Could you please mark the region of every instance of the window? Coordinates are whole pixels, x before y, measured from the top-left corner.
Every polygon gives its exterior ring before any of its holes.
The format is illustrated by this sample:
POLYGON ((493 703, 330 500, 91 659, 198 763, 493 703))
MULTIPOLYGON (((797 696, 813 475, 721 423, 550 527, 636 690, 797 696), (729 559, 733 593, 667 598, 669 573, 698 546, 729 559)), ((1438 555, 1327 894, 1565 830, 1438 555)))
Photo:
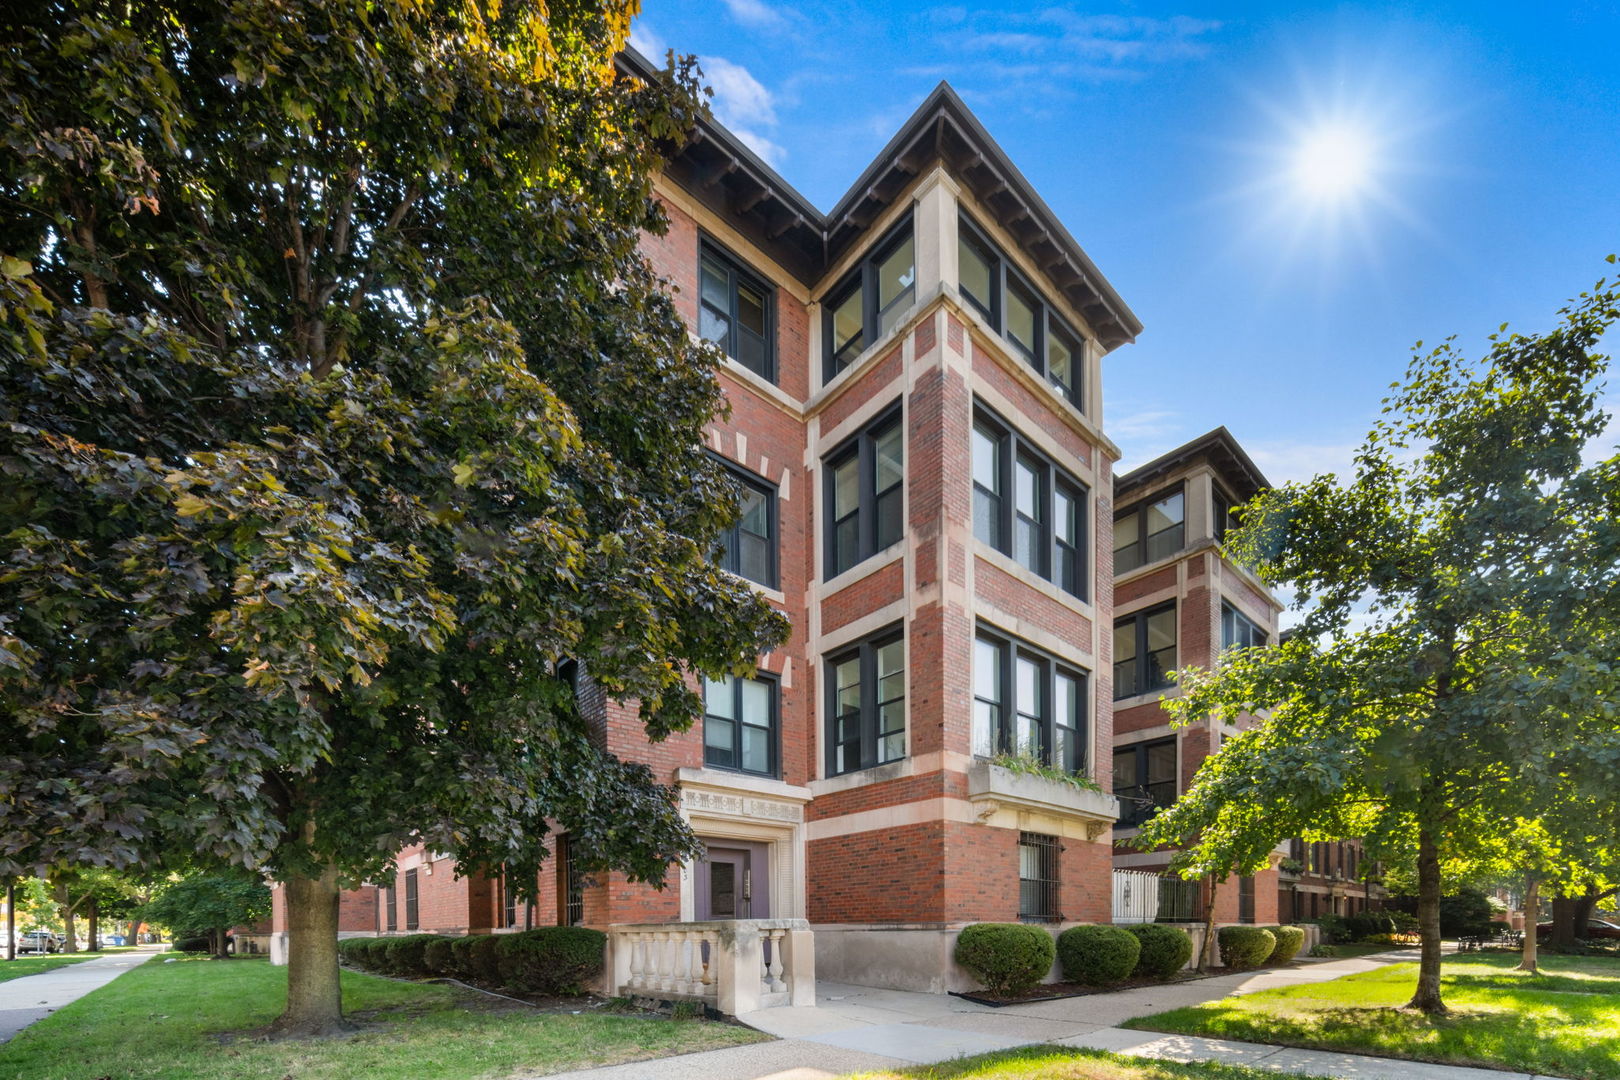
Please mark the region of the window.
POLYGON ((1176 739, 1170 738, 1116 749, 1114 755, 1113 793, 1121 798, 1119 827, 1135 827, 1154 815, 1158 809, 1174 802, 1177 792, 1177 762, 1176 739))
POLYGON ((1059 843, 1055 836, 1024 832, 1019 835, 1019 919, 1025 922, 1056 922, 1062 919, 1059 909, 1058 855, 1059 843))
POLYGON ((904 430, 898 406, 826 458, 826 502, 829 508, 826 542, 826 577, 831 578, 900 540, 903 528, 904 430))
POLYGON ((975 641, 973 739, 974 753, 988 756, 1003 752, 1027 756, 1069 773, 1083 773, 1087 765, 1086 673, 1026 644, 982 629, 975 641))
POLYGON ((393 932, 398 930, 397 889, 396 885, 390 885, 385 890, 385 910, 386 914, 385 927, 388 932, 393 932))
POLYGON ((1116 621, 1114 643, 1114 697, 1118 699, 1156 691, 1170 686, 1169 672, 1175 669, 1177 634, 1175 603, 1129 615, 1116 621))
POLYGON ((518 923, 518 901, 516 891, 513 886, 510 868, 504 867, 499 881, 500 889, 501 926, 507 928, 516 927, 518 923))
POLYGON ((721 680, 704 680, 705 715, 704 720, 705 765, 768 776, 776 776, 778 717, 776 685, 775 680, 762 678, 739 678, 728 676, 721 680))
POLYGON ((995 416, 982 408, 976 415, 972 433, 972 474, 974 494, 974 532, 978 539, 1012 557, 1028 569, 1083 600, 1086 595, 1086 488, 995 416))
POLYGON ((730 469, 737 483, 740 515, 736 523, 723 533, 719 542, 719 562, 722 568, 768 588, 777 588, 777 534, 778 526, 775 488, 735 469, 730 469))
POLYGON ((405 930, 410 931, 418 930, 419 923, 418 870, 413 868, 405 872, 405 930))
POLYGON ((1269 640, 1267 633, 1233 606, 1223 602, 1222 607, 1222 649, 1265 647, 1269 640))
POLYGON ((827 665, 829 701, 828 775, 837 775, 897 760, 905 756, 905 692, 904 641, 900 631, 892 631, 863 642, 830 658, 827 665))
POLYGON ((720 347, 734 360, 768 380, 775 382, 773 338, 773 291, 727 255, 707 243, 701 249, 699 275, 699 335, 720 347))
POLYGON ((1233 501, 1226 493, 1217 486, 1212 486, 1212 535, 1217 542, 1223 542, 1228 532, 1239 526, 1238 513, 1233 501))
POLYGON ((872 344, 893 328, 910 307, 915 295, 915 264, 912 225, 908 220, 891 232, 827 298, 824 324, 827 347, 824 381, 829 381, 848 366, 872 344))
POLYGON ((558 865, 557 874, 558 924, 565 926, 575 926, 583 923, 583 899, 584 877, 579 867, 570 837, 565 834, 557 840, 558 865))
POLYGON ((1175 553, 1184 546, 1184 493, 1179 489, 1148 504, 1140 504, 1116 515, 1114 529, 1115 573, 1122 574, 1175 553))
POLYGON ((958 284, 961 295, 987 319, 1031 366, 1050 381, 1060 395, 1083 409, 1083 352, 1080 336, 1068 327, 1032 285, 1008 265, 982 231, 964 217, 959 223, 958 284))
POLYGON ((1238 919, 1240 923, 1251 924, 1255 922, 1255 880, 1253 876, 1244 875, 1239 878, 1239 914, 1238 919))

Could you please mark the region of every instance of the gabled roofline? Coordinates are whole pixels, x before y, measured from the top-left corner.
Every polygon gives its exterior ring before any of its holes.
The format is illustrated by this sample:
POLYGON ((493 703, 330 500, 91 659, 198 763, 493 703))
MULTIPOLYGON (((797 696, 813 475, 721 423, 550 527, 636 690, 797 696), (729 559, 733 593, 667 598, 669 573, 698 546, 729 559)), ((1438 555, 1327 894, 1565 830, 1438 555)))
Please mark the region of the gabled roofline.
POLYGON ((1227 483, 1241 502, 1272 486, 1227 428, 1223 425, 1132 470, 1115 478, 1115 501, 1117 506, 1128 495, 1201 458, 1205 459, 1227 483))
MULTIPOLYGON (((831 210, 824 214, 712 117, 701 118, 683 145, 672 149, 665 174, 705 205, 728 220, 805 285, 815 286, 846 251, 862 241, 871 225, 915 177, 938 161, 957 178, 1016 240, 1052 284, 1089 321, 1105 351, 1134 340, 1143 327, 1137 317, 954 90, 941 81, 831 210)), ((649 81, 662 73, 646 58, 628 46, 618 59, 621 71, 649 81)))

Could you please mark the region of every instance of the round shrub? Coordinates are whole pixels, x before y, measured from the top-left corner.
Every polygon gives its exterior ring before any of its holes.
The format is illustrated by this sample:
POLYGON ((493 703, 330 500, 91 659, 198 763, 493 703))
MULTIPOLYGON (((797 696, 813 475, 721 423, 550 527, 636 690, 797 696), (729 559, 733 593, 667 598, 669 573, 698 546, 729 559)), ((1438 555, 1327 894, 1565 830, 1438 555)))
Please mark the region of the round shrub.
POLYGON ((557 995, 574 995, 584 992, 585 984, 599 976, 604 968, 606 937, 602 932, 580 927, 551 926, 511 934, 497 935, 494 950, 501 984, 524 992, 557 995))
POLYGON ((497 950, 499 942, 497 935, 474 935, 455 941, 452 946, 456 970, 461 978, 490 985, 501 985, 497 950))
POLYGON ((1305 943, 1305 931, 1300 927, 1288 925, 1268 928, 1276 939, 1275 949, 1265 963, 1280 964, 1291 962, 1305 943))
POLYGON ((1065 980, 1095 986, 1105 986, 1120 982, 1129 977, 1136 968, 1142 945, 1135 936, 1122 927, 1086 924, 1071 927, 1057 936, 1056 949, 1065 980))
POLYGON ((337 945, 340 962, 348 966, 356 968, 364 966, 361 957, 375 939, 369 938, 350 938, 340 940, 337 945))
POLYGON ((387 951, 391 940, 387 938, 358 939, 360 943, 352 948, 351 954, 353 965, 368 972, 381 973, 385 970, 387 951))
POLYGON ((1175 976, 1191 959, 1193 948, 1191 937, 1182 929, 1162 924, 1149 923, 1127 926, 1126 930, 1140 942, 1140 953, 1137 963, 1137 974, 1163 979, 1175 976))
POLYGON ((462 978, 471 979, 476 977, 473 970, 474 961, 472 953, 473 937, 460 937, 451 939, 450 943, 451 955, 451 964, 449 974, 462 978))
POLYGON ((954 953, 955 961, 975 975, 991 993, 1019 993, 1035 985, 1047 974, 1053 964, 1056 950, 1052 935, 1040 927, 1013 923, 980 923, 967 926, 959 934, 954 953))
POLYGON ((452 947, 453 938, 436 936, 428 941, 423 950, 423 968, 428 975, 454 975, 454 965, 452 947))
POLYGON ((1270 931, 1254 926, 1227 926, 1219 929, 1217 938, 1219 951, 1223 964, 1235 970, 1254 968, 1264 964, 1276 947, 1276 938, 1270 931))

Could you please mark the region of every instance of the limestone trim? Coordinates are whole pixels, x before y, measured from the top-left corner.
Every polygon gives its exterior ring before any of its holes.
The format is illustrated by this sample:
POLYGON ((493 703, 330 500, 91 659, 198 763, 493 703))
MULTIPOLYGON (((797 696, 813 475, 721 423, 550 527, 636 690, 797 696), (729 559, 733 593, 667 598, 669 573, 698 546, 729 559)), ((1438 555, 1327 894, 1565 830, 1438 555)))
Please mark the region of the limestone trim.
POLYGON ((986 761, 976 761, 968 770, 969 798, 977 822, 1094 841, 1112 828, 1119 815, 1117 798, 1099 791, 1084 790, 1058 780, 1018 773, 986 761))
POLYGON ((1042 594, 1088 619, 1095 620, 1095 609, 1093 604, 1066 591, 1053 582, 1033 572, 1008 555, 986 544, 975 535, 972 539, 974 555, 1014 578, 1024 585, 1042 594))
MULTIPOLYGON (((684 767, 677 770, 682 812, 695 833, 707 839, 740 841, 766 844, 775 918, 803 918, 805 910, 805 841, 804 804, 810 800, 809 789, 766 778, 752 777, 715 770, 684 767)), ((682 921, 694 920, 696 903, 694 864, 687 860, 680 869, 680 908, 682 921)))

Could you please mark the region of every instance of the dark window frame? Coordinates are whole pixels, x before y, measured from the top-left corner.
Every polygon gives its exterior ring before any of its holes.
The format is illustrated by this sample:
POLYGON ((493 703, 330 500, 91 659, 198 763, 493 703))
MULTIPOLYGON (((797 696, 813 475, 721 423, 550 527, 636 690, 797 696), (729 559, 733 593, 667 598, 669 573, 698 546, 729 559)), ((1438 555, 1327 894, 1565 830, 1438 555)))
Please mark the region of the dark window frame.
POLYGON ((583 904, 584 876, 579 870, 571 837, 566 833, 558 838, 557 894, 558 924, 565 926, 576 926, 583 922, 583 904))
POLYGON ((518 923, 518 906, 516 892, 512 887, 510 866, 503 866, 499 881, 501 893, 501 913, 503 920, 502 927, 507 928, 515 928, 518 923))
POLYGON ((414 931, 419 929, 419 891, 418 870, 414 868, 405 871, 405 930, 414 931))
POLYGON ((1218 484, 1212 482, 1211 489, 1212 536, 1217 543, 1223 543, 1228 532, 1240 524, 1237 518, 1239 503, 1234 499, 1218 484))
POLYGON ((1019 921, 1029 923, 1047 923, 1063 921, 1060 905, 1061 889, 1060 853, 1062 848, 1059 838, 1053 835, 1020 831, 1018 844, 1019 868, 1019 921), (1034 878, 1024 877, 1024 854, 1026 849, 1033 851, 1037 871, 1045 871, 1034 878))
POLYGON ((962 289, 958 275, 958 291, 1023 357, 1025 361, 1051 385, 1055 393, 1084 413, 1085 405, 1086 337, 1077 331, 1060 315, 1042 290, 1016 269, 988 233, 964 213, 959 216, 959 245, 964 229, 970 243, 991 265, 991 294, 988 306, 962 289), (1011 337, 1005 323, 1006 297, 1010 289, 1023 294, 1024 301, 1033 308, 1035 341, 1031 345, 1032 352, 1011 337), (1064 385, 1050 370, 1049 338, 1055 336, 1067 339, 1071 360, 1070 380, 1074 385, 1064 385))
POLYGON ((1222 651, 1232 648, 1248 648, 1267 647, 1270 643, 1270 634, 1229 601, 1222 599, 1221 628, 1222 651))
POLYGON ((870 349, 882 335, 880 329, 883 316, 891 310, 902 310, 916 299, 916 250, 913 218, 908 214, 864 254, 858 264, 828 292, 823 302, 824 360, 823 383, 830 383, 870 349), (879 308, 878 267, 909 238, 913 241, 912 283, 901 290, 901 294, 886 307, 879 308), (833 314, 855 291, 861 295, 862 328, 858 347, 846 355, 842 349, 835 351, 833 314))
POLYGON ((999 492, 992 492, 982 486, 970 463, 970 479, 975 492, 973 511, 975 537, 1081 601, 1089 601, 1089 553, 1090 489, 990 408, 976 404, 973 419, 973 432, 995 436, 999 492), (1040 521, 1036 546, 1038 566, 1029 566, 1016 555, 1019 518, 1015 486, 1019 461, 1032 461, 1037 472, 1040 521), (1059 491, 1063 491, 1076 508, 1075 543, 1071 545, 1060 536, 1055 518, 1059 491), (991 538, 980 533, 980 492, 995 503, 995 536, 991 538), (1071 586, 1060 578, 1064 547, 1074 550, 1075 580, 1071 586))
POLYGON ((778 383, 777 342, 776 287, 726 248, 705 235, 699 242, 697 297, 699 312, 699 334, 701 338, 702 310, 705 303, 702 287, 703 261, 706 257, 724 265, 727 272, 727 288, 730 310, 726 315, 730 326, 725 343, 715 342, 730 359, 773 384, 778 383), (763 301, 763 319, 764 371, 759 371, 742 359, 736 343, 740 330, 738 285, 748 285, 761 294, 763 301))
POLYGON ((1186 548, 1187 508, 1186 488, 1183 483, 1157 491, 1116 511, 1114 518, 1115 524, 1133 514, 1137 515, 1137 537, 1128 548, 1113 547, 1114 575, 1133 573, 1147 565, 1168 558, 1186 548), (1178 495, 1182 497, 1181 521, 1176 525, 1152 534, 1147 533, 1148 518, 1146 511, 1155 505, 1169 500, 1178 495), (1176 528, 1181 529, 1181 540, 1170 554, 1162 555, 1155 559, 1149 559, 1149 545, 1152 539, 1176 528), (1118 564, 1120 551, 1133 550, 1138 560, 1134 565, 1122 570, 1118 564))
POLYGON ((982 641, 996 648, 1002 699, 994 704, 978 696, 976 684, 974 701, 992 704, 999 712, 999 721, 993 720, 990 733, 992 754, 1018 754, 1015 741, 1018 717, 1028 715, 1038 719, 1040 743, 1038 758, 1042 764, 1079 776, 1086 776, 1090 760, 1091 716, 1089 707, 1090 671, 986 624, 979 624, 975 634, 975 644, 982 641), (1058 725, 1055 706, 1058 675, 1070 677, 1076 682, 1075 699, 1079 707, 1074 729, 1074 758, 1072 762, 1054 763, 1052 759, 1058 725), (1040 713, 1023 713, 1018 698, 1016 671, 1020 655, 1037 663, 1041 682, 1038 706, 1040 713))
MULTIPOLYGON (((1152 799, 1151 803, 1145 805, 1139 802, 1121 802, 1120 813, 1116 828, 1136 827, 1155 815, 1159 810, 1172 804, 1179 795, 1179 775, 1181 764, 1178 737, 1170 736, 1115 747, 1113 753, 1115 758, 1128 753, 1135 755, 1135 771, 1139 782, 1129 790, 1139 798, 1152 799), (1148 771, 1147 764, 1150 750, 1167 746, 1175 748, 1175 756, 1171 780, 1147 781, 1148 771), (1161 801, 1162 788, 1169 785, 1169 799, 1161 801)), ((1111 782, 1111 790, 1117 795, 1121 790, 1111 782)))
MULTIPOLYGON (((1151 617, 1170 611, 1177 613, 1174 620, 1176 659, 1179 665, 1180 638, 1179 613, 1176 601, 1172 600, 1119 617, 1114 624, 1116 631, 1128 623, 1134 624, 1135 643, 1136 649, 1134 657, 1128 662, 1135 665, 1134 687, 1128 692, 1122 693, 1118 670, 1121 661, 1115 660, 1114 700, 1143 695, 1170 688, 1174 685, 1167 677, 1158 682, 1150 681, 1152 652, 1148 650, 1148 624, 1151 617)), ((1164 676, 1175 667, 1161 669, 1164 676)))
POLYGON ((728 459, 714 455, 740 487, 751 489, 765 497, 768 534, 767 538, 768 558, 767 580, 760 581, 743 574, 739 557, 742 516, 722 533, 718 540, 718 562, 722 569, 767 588, 780 589, 780 528, 777 486, 728 459))
POLYGON ((385 887, 385 928, 387 932, 396 932, 398 928, 398 917, 397 874, 395 883, 385 887))
POLYGON ((860 431, 846 439, 822 458, 824 503, 824 577, 829 580, 853 568, 903 539, 906 533, 906 465, 908 450, 902 403, 898 401, 883 410, 860 431), (901 481, 881 491, 877 490, 876 443, 895 426, 899 427, 901 442, 901 481), (852 457, 857 459, 857 507, 843 518, 835 518, 836 498, 836 472, 852 457), (892 494, 900 500, 898 535, 886 541, 880 536, 878 501, 892 494), (855 552, 847 565, 839 566, 838 527, 851 516, 856 520, 855 552))
POLYGON ((1239 890, 1238 901, 1239 911, 1238 920, 1240 924, 1252 924, 1256 922, 1255 902, 1256 898, 1255 879, 1252 875, 1244 875, 1239 877, 1239 890))
MULTIPOLYGON (((707 726, 710 715, 707 703, 707 682, 703 686, 704 708, 704 767, 747 775, 780 778, 781 746, 781 732, 780 679, 772 673, 761 671, 750 677, 732 676, 732 684, 734 716, 728 719, 734 727, 731 751, 735 764, 718 764, 710 760, 707 726), (768 734, 767 770, 762 772, 746 768, 741 764, 743 760, 743 684, 747 681, 754 681, 766 686, 768 690, 768 722, 764 727, 768 734)), ((758 729, 758 724, 747 724, 758 729)))
POLYGON ((827 777, 850 774, 905 759, 906 751, 897 757, 879 759, 879 748, 883 734, 879 729, 882 705, 902 701, 903 725, 899 731, 902 736, 909 735, 909 656, 904 653, 901 671, 903 692, 900 698, 881 701, 877 657, 880 649, 897 641, 904 647, 905 635, 903 623, 897 623, 828 654, 824 660, 826 715, 824 729, 826 736, 825 768, 827 777), (859 764, 842 770, 837 768, 838 736, 838 688, 835 668, 852 658, 858 658, 860 695, 859 730, 854 742, 859 748, 859 764))

